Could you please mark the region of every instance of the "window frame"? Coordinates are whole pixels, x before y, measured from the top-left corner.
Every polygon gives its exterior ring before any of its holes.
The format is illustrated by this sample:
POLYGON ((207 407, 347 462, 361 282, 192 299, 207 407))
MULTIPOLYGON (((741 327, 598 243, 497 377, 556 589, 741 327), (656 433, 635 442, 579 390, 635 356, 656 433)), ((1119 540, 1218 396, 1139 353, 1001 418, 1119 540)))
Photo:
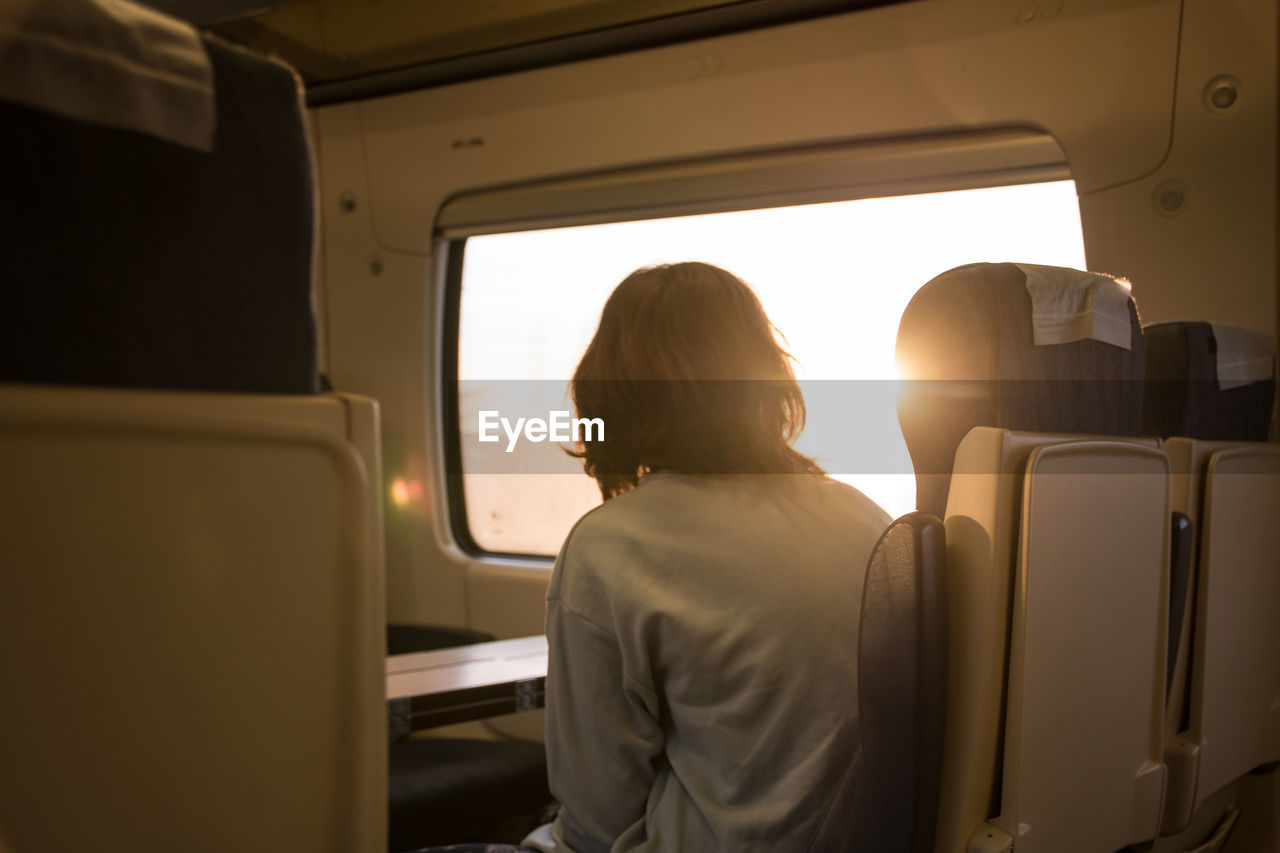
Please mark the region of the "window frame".
POLYGON ((448 199, 440 208, 435 225, 435 244, 444 257, 443 308, 441 331, 441 418, 447 526, 457 547, 469 558, 510 560, 532 566, 548 566, 554 559, 538 554, 488 550, 479 545, 471 531, 465 494, 459 376, 462 286, 466 241, 472 236, 823 203, 1017 185, 1073 179, 1065 153, 1052 136, 1038 129, 1011 127, 885 140, 865 140, 620 169, 462 193, 448 199))

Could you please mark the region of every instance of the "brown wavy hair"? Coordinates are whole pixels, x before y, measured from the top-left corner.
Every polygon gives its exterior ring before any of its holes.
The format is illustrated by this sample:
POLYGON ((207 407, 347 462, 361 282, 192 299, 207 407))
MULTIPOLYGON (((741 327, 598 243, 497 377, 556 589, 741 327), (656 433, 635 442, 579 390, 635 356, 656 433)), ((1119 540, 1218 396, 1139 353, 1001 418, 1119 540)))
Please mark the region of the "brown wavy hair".
POLYGON ((628 276, 615 288, 603 309, 598 328, 576 370, 571 385, 573 401, 579 418, 601 418, 606 425, 604 441, 578 442, 571 454, 583 460, 585 472, 596 480, 605 501, 631 489, 645 472, 663 470, 692 474, 824 474, 815 461, 791 447, 805 425, 805 404, 787 353, 777 341, 776 330, 750 286, 731 273, 707 263, 689 262, 641 268, 628 276))

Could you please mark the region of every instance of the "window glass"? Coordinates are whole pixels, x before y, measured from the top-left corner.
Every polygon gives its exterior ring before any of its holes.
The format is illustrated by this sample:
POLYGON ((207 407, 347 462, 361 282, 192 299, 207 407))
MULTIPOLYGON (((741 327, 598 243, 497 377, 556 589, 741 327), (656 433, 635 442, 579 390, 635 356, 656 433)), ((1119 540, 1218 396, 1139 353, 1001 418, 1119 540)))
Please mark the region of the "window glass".
POLYGON ((896 423, 894 345, 899 317, 914 292, 933 276, 958 265, 983 261, 1013 261, 1086 268, 1074 182, 1054 182, 478 236, 466 240, 459 313, 459 405, 464 499, 471 537, 483 551, 554 555, 575 520, 601 500, 594 483, 554 441, 511 440, 496 418, 541 417, 570 408, 567 383, 596 326, 603 303, 619 281, 639 266, 693 260, 716 264, 743 278, 756 292, 791 353, 809 405, 809 426, 797 445, 836 476, 863 491, 895 517, 914 509, 913 469, 896 423), (480 442, 481 412, 497 412, 483 429, 490 441, 480 442))

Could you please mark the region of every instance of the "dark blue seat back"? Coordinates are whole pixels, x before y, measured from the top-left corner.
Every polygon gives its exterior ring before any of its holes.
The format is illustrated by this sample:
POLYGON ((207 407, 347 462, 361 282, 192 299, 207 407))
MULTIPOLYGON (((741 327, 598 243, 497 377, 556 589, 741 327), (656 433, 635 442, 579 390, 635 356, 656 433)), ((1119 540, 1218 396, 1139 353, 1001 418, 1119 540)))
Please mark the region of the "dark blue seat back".
POLYGON ((946 652, 947 622, 945 533, 938 518, 917 511, 894 521, 879 539, 868 562, 860 616, 858 656, 860 747, 810 853, 838 853, 867 850, 888 853, 932 853, 940 790, 947 673, 946 652))
POLYGON ((297 79, 287 67, 207 38, 216 94, 216 132, 212 154, 140 134, 0 101, 0 158, 9 166, 0 172, 0 226, 8 248, 0 257, 0 382, 11 382, 247 392, 314 393, 318 388, 315 321, 312 300, 312 261, 315 218, 313 169, 297 79))
POLYGON ((1273 365, 1269 378, 1223 388, 1219 380, 1219 346, 1213 326, 1206 322, 1169 322, 1150 325, 1143 329, 1148 360, 1143 422, 1144 433, 1162 437, 1179 436, 1206 440, 1267 441, 1275 393, 1275 374, 1273 365))

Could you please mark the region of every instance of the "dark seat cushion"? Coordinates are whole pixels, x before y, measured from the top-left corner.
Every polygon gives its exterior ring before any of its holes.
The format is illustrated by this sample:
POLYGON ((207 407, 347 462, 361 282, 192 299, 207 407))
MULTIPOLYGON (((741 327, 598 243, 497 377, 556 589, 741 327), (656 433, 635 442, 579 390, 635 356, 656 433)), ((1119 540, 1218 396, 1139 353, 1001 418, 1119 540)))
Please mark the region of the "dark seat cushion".
POLYGON ((132 132, 82 122, 7 103, 0 103, 0 158, 9 166, 0 172, 0 230, 5 234, 6 251, 0 255, 0 381, 243 392, 314 393, 318 386, 311 276, 315 210, 312 166, 296 78, 283 66, 206 38, 217 95, 215 152, 208 154, 132 132))
POLYGON ((947 667, 946 541, 942 524, 936 517, 916 512, 897 519, 883 533, 868 559, 859 619, 858 686, 859 747, 809 849, 810 853, 850 853, 854 851, 899 851, 903 853, 933 853, 941 779, 947 667))
POLYGON ((1211 324, 1204 322, 1171 322, 1146 326, 1143 331, 1148 361, 1148 371, 1144 407, 1143 431, 1161 437, 1179 436, 1208 440, 1265 441, 1268 436, 1275 392, 1275 378, 1224 389, 1218 386, 1218 347, 1211 324))
POLYGON ((504 840, 494 836, 497 827, 512 820, 529 819, 550 802, 544 745, 520 740, 498 741, 426 738, 391 744, 389 759, 389 811, 388 844, 391 851, 411 850, 427 846, 482 840, 504 840))

